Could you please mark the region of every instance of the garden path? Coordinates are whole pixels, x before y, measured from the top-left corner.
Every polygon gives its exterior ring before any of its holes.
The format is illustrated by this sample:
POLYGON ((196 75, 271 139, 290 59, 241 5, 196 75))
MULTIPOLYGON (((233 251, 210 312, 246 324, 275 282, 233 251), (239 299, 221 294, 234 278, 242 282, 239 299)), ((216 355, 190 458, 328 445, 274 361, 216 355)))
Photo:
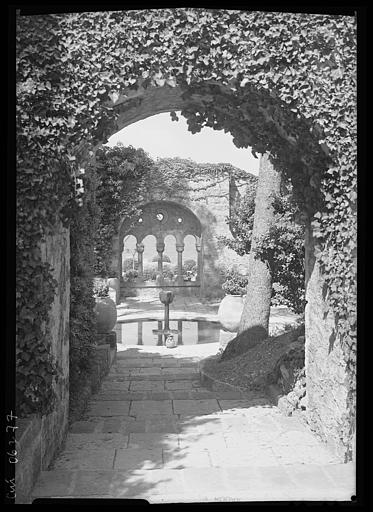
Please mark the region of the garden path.
MULTIPOLYGON (((49 470, 42 472, 33 491, 33 497, 126 498, 143 498, 152 503, 224 501, 248 501, 349 500, 354 493, 354 469, 352 464, 340 464, 297 418, 283 416, 262 394, 256 392, 214 391, 201 385, 198 363, 201 359, 216 352, 219 344, 207 343, 199 345, 185 345, 170 349, 160 346, 123 345, 99 392, 92 397, 83 418, 71 426, 64 449, 49 470)), ((203 313, 201 303, 197 312, 203 313)))

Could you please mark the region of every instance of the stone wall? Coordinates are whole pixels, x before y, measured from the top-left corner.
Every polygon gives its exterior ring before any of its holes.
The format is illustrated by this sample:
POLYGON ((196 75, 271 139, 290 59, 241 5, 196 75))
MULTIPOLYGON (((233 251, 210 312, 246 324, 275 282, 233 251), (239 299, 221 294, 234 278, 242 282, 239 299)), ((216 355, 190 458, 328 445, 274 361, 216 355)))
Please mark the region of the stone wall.
POLYGON ((346 382, 346 366, 343 356, 339 337, 335 333, 335 319, 332 311, 328 308, 323 293, 324 283, 320 270, 319 265, 314 256, 314 241, 310 227, 306 233, 306 295, 305 324, 306 328, 305 357, 307 396, 306 407, 308 424, 329 446, 342 460, 348 459, 354 450, 354 437, 352 433, 350 442, 347 446, 342 441, 342 432, 346 430, 346 426, 351 420, 347 406, 347 400, 348 388, 346 382))
MULTIPOLYGON (((220 297, 224 295, 221 288, 223 280, 220 274, 220 268, 229 268, 236 264, 244 274, 248 267, 248 256, 239 257, 233 250, 226 247, 221 247, 218 243, 217 237, 222 235, 231 237, 228 225, 226 221, 232 207, 232 196, 230 186, 233 182, 239 194, 244 194, 247 182, 243 180, 230 181, 228 175, 195 181, 189 180, 187 189, 176 189, 173 195, 164 197, 162 190, 155 190, 149 200, 167 200, 182 204, 190 209, 199 219, 202 227, 203 253, 203 283, 202 296, 207 297, 220 297)), ((248 173, 248 177, 253 176, 248 173)))
POLYGON ((41 247, 43 260, 49 262, 53 268, 53 276, 58 284, 54 301, 50 311, 49 320, 47 327, 52 352, 61 368, 61 374, 56 385, 57 401, 56 409, 50 414, 40 418, 35 416, 21 422, 23 428, 19 434, 21 441, 19 455, 19 462, 16 467, 16 490, 19 502, 28 494, 34 484, 39 472, 48 468, 54 456, 64 441, 67 430, 68 420, 69 392, 69 319, 70 297, 70 251, 69 230, 59 225, 54 234, 48 237, 41 247))

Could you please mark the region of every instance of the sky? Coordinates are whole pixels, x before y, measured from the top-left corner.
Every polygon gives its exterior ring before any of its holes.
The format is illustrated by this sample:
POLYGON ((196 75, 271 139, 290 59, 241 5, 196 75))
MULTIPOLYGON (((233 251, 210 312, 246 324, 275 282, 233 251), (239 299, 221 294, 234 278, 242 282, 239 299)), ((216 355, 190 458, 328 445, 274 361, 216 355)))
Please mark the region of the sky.
POLYGON ((120 141, 125 146, 131 145, 136 148, 143 148, 154 160, 158 157, 173 157, 190 158, 198 163, 228 163, 258 176, 259 158, 254 158, 250 148, 240 149, 235 146, 231 134, 205 127, 196 135, 188 131, 186 119, 179 115, 179 122, 172 121, 169 113, 161 113, 128 126, 110 137, 107 146, 113 146, 120 141))

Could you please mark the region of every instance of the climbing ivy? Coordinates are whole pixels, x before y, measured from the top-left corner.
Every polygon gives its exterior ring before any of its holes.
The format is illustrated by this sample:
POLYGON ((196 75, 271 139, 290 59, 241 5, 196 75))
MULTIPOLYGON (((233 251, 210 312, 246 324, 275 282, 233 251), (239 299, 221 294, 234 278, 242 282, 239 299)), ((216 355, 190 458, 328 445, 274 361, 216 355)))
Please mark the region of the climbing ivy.
MULTIPOLYGON (((37 254, 32 255, 32 250, 49 230, 57 215, 63 215, 68 192, 66 171, 71 164, 86 162, 94 148, 116 130, 117 118, 129 107, 141 104, 141 97, 149 87, 178 87, 183 92, 184 104, 182 115, 187 117, 190 131, 196 132, 206 125, 231 132, 238 147, 251 146, 256 153, 269 152, 272 162, 293 184, 295 196, 311 220, 316 241, 316 253, 327 287, 326 298, 336 317, 336 328, 339 333, 348 367, 352 410, 354 392, 356 348, 356 110, 356 26, 354 17, 290 13, 218 10, 186 8, 151 10, 77 13, 42 16, 19 16, 17 31, 17 164, 18 196, 17 270, 28 268, 20 280, 48 271, 37 254)), ((40 306, 39 316, 45 321, 50 303, 36 291, 31 293, 40 306)), ((44 343, 34 327, 29 331, 23 322, 19 340, 29 332, 39 347, 44 343)), ((27 301, 19 290, 17 309, 18 321, 25 322, 22 316, 27 301)))
MULTIPOLYGON (((112 148, 108 147, 102 148, 97 154, 95 169, 96 181, 96 202, 100 211, 98 228, 94 236, 96 261, 94 268, 94 274, 105 277, 110 276, 111 270, 112 240, 118 230, 120 222, 123 218, 132 218, 138 211, 137 207, 144 201, 144 195, 149 189, 149 178, 153 165, 153 160, 141 149, 136 149, 132 147, 125 147, 120 143, 112 148)), ((116 268, 114 273, 112 277, 116 277, 116 268)))

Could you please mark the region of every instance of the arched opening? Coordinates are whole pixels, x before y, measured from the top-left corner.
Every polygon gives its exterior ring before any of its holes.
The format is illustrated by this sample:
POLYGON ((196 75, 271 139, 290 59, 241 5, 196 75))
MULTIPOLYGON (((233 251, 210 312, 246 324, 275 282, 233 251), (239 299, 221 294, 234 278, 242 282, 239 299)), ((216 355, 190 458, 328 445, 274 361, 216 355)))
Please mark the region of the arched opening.
MULTIPOLYGON (((140 207, 140 213, 134 218, 123 219, 119 227, 118 233, 119 249, 123 246, 124 240, 131 235, 137 240, 142 240, 135 246, 140 256, 138 267, 138 279, 134 282, 122 281, 123 289, 129 288, 140 290, 144 288, 166 288, 177 289, 179 293, 189 293, 192 287, 197 294, 201 293, 201 277, 203 273, 202 258, 202 228, 199 219, 191 210, 184 206, 170 201, 152 201, 140 207), (184 278, 183 263, 183 255, 185 248, 185 238, 187 240, 188 254, 194 255, 196 266, 194 271, 195 279, 184 278)), ((114 264, 118 269, 118 278, 121 274, 121 258, 116 256, 114 244, 113 258, 114 264)))
POLYGON ((141 244, 143 248, 143 266, 142 277, 145 284, 147 283, 150 284, 155 282, 157 271, 157 264, 153 261, 155 256, 157 255, 156 246, 156 239, 154 235, 147 235, 142 239, 141 244))
POLYGON ((137 271, 138 267, 137 248, 136 249, 137 242, 136 238, 132 235, 128 235, 123 239, 122 262, 122 278, 126 272, 131 271, 137 271))
POLYGON ((194 282, 198 281, 200 277, 198 269, 199 269, 199 253, 197 250, 197 241, 195 237, 191 235, 187 235, 184 239, 183 265, 183 277, 185 281, 189 281, 194 282))

